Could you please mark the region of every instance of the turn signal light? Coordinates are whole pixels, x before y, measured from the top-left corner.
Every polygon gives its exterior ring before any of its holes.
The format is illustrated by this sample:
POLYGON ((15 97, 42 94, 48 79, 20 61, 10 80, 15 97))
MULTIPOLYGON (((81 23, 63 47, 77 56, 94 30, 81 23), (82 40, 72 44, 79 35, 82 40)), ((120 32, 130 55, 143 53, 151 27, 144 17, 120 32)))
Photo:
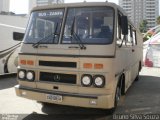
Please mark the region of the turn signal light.
POLYGON ((27 65, 34 65, 34 61, 30 60, 28 60, 27 63, 27 65))
POLYGON ((92 64, 90 63, 84 63, 83 66, 83 68, 92 69, 92 64))
POLYGON ((103 69, 103 64, 94 64, 94 69, 103 69))
POLYGON ((20 60, 20 64, 23 65, 34 65, 34 61, 32 60, 20 60))
POLYGON ((20 64, 25 65, 26 65, 26 60, 20 60, 20 64))

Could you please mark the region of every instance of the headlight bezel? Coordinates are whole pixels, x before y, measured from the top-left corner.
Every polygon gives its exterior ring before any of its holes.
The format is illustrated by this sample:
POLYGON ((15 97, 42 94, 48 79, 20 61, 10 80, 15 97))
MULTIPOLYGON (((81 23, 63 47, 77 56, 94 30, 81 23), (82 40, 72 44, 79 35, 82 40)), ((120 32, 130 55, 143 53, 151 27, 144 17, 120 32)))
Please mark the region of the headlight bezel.
POLYGON ((106 80, 105 82, 105 77, 102 75, 97 75, 93 76, 93 85, 98 88, 103 88, 105 86, 106 80), (102 81, 102 84, 100 85, 99 86, 96 82, 96 78, 97 80, 99 77, 102 81))
POLYGON ((29 70, 26 72, 26 79, 31 82, 35 80, 35 72, 31 70, 29 70), (30 72, 33 76, 32 79, 29 79, 27 76, 30 72))
POLYGON ((91 75, 87 74, 83 74, 81 78, 81 85, 85 87, 88 87, 92 85, 93 81, 93 79, 91 75), (88 77, 90 81, 89 84, 85 84, 83 80, 85 78, 83 77, 88 77))
POLYGON ((23 80, 27 79, 26 78, 26 70, 22 69, 19 69, 18 72, 17 77, 18 75, 18 79, 23 80), (25 73, 24 74, 24 77, 22 79, 19 74, 21 72, 25 73))

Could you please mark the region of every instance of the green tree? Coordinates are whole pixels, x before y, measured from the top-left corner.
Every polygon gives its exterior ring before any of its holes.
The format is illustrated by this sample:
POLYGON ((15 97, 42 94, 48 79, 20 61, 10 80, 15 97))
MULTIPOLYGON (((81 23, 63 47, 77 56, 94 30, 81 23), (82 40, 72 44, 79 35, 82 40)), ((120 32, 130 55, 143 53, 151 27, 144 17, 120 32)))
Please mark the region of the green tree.
POLYGON ((144 36, 143 41, 144 42, 151 38, 152 34, 150 33, 148 33, 148 34, 144 36))
POLYGON ((143 20, 140 24, 140 27, 139 28, 141 33, 143 33, 147 32, 147 24, 148 24, 147 20, 143 20))
POLYGON ((157 19, 157 24, 160 25, 160 15, 157 19))

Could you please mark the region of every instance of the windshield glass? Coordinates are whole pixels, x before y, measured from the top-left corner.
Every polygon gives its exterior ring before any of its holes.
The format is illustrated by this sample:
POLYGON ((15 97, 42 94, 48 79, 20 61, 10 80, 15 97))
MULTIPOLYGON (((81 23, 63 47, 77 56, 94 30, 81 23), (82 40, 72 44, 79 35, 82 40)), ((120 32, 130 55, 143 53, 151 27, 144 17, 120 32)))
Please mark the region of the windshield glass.
POLYGON ((24 43, 36 43, 40 41, 40 43, 47 43, 45 44, 52 43, 50 44, 58 43, 59 36, 60 32, 60 29, 62 24, 62 20, 64 12, 64 10, 62 9, 57 9, 53 10, 46 10, 33 12, 31 15, 29 24, 27 30, 24 40, 24 43))
POLYGON ((67 19, 65 24, 65 28, 64 30, 62 43, 70 44, 77 43, 78 41, 74 39, 72 39, 72 31, 81 39, 82 43, 91 44, 111 44, 113 40, 113 34, 114 16, 114 12, 113 8, 109 7, 91 7, 87 8, 83 7, 85 8, 71 8, 68 10, 67 19))

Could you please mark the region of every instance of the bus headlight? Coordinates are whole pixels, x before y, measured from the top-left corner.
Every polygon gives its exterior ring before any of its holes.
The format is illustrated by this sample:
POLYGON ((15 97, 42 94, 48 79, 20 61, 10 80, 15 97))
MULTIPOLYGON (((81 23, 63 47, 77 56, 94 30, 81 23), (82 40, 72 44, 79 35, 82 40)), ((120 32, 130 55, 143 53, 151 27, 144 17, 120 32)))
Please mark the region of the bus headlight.
POLYGON ((27 80, 32 81, 35 79, 35 73, 32 71, 28 71, 26 75, 27 80))
POLYGON ((105 83, 105 77, 101 75, 98 75, 94 76, 94 78, 93 83, 95 87, 100 87, 98 88, 104 87, 105 83))
POLYGON ((86 87, 93 85, 92 84, 92 76, 90 75, 83 75, 81 81, 82 85, 86 87))
POLYGON ((26 76, 26 71, 24 70, 19 70, 18 73, 18 78, 24 80, 26 76))

